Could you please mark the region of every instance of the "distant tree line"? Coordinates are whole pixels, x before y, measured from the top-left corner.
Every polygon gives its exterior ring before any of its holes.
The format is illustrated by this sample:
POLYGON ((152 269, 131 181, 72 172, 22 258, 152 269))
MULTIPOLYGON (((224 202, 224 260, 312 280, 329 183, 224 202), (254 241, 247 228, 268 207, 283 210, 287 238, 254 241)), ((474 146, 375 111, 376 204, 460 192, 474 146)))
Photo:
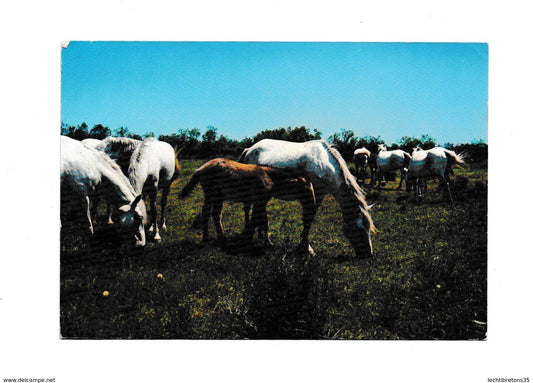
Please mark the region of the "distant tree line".
MULTIPOLYGON (((238 158, 244 149, 265 138, 277 139, 298 142, 302 142, 322 138, 322 133, 314 128, 312 132, 306 126, 271 129, 261 131, 251 138, 247 137, 239 141, 218 133, 218 129, 213 126, 208 126, 203 134, 198 128, 180 129, 170 135, 160 135, 157 139, 167 142, 174 147, 181 149, 180 156, 184 158, 212 158, 221 156, 238 158)), ((68 125, 62 122, 61 129, 61 134, 80 140, 88 138, 103 139, 109 136, 134 138, 141 140, 147 137, 155 137, 154 133, 150 132, 140 135, 129 131, 128 127, 121 127, 113 131, 99 123, 90 129, 87 124, 84 122, 77 126, 68 125)), ((373 153, 377 153, 378 145, 386 143, 381 137, 368 136, 360 137, 355 135, 354 131, 342 129, 328 137, 328 141, 334 144, 346 161, 351 162, 354 150, 360 148, 365 147, 373 153)), ((486 165, 488 154, 488 145, 481 140, 468 143, 456 144, 446 143, 442 146, 460 153, 466 153, 468 162, 486 165)), ((423 134, 419 138, 407 136, 403 136, 396 142, 387 145, 389 150, 401 149, 409 153, 416 147, 424 149, 429 149, 436 146, 436 140, 428 134, 423 134)))

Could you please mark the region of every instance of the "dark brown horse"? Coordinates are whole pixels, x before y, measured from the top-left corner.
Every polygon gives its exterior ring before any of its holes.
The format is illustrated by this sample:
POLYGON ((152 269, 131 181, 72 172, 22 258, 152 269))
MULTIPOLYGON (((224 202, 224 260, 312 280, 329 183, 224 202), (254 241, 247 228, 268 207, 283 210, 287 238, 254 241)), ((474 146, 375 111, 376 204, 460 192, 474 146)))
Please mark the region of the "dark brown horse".
POLYGON ((242 202, 246 204, 253 204, 253 209, 251 222, 246 222, 244 234, 247 239, 252 239, 255 228, 264 233, 268 242, 268 221, 266 206, 269 200, 273 197, 289 200, 299 200, 304 208, 304 226, 312 224, 310 219, 306 220, 306 211, 310 211, 316 202, 312 184, 303 177, 301 171, 248 164, 244 164, 226 159, 218 158, 209 161, 197 169, 180 193, 178 198, 182 199, 188 196, 197 183, 201 184, 204 194, 204 204, 202 209, 203 241, 207 241, 209 237, 208 230, 208 223, 210 214, 213 219, 219 240, 224 240, 224 231, 221 220, 221 213, 224 201, 242 202))

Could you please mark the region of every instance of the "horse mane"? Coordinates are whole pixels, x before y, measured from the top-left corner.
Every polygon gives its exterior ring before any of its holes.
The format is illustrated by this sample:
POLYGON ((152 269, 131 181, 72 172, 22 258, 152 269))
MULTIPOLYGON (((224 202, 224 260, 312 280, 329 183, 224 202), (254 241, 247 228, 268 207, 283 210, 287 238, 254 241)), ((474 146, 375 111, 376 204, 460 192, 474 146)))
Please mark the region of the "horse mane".
POLYGON ((133 152, 129 163, 128 174, 129 179, 134 190, 138 190, 141 191, 144 184, 144 180, 142 180, 143 185, 140 185, 140 189, 138 189, 139 185, 137 184, 139 180, 139 169, 140 169, 138 165, 144 157, 148 147, 147 143, 148 144, 155 141, 159 141, 154 137, 147 137, 137 146, 133 152))
POLYGON ((135 197, 135 193, 133 188, 128 179, 123 173, 119 165, 105 153, 100 151, 94 151, 94 153, 100 157, 104 165, 108 169, 101 169, 104 175, 110 182, 112 187, 116 190, 118 195, 121 194, 128 203, 132 201, 135 197))
POLYGON ((141 141, 124 137, 107 137, 99 144, 98 150, 103 151, 113 158, 117 162, 124 174, 128 175, 128 169, 131 156, 134 151, 141 143, 141 141))
POLYGON ((122 153, 126 152, 131 153, 140 145, 142 141, 129 138, 125 137, 106 137, 103 141, 107 149, 113 152, 118 152, 122 153))
POLYGON ((366 202, 363 191, 357 183, 355 177, 351 174, 345 161, 339 151, 328 142, 325 140, 320 140, 326 150, 337 162, 342 173, 342 185, 355 199, 360 208, 360 210, 369 224, 369 227, 372 232, 376 231, 373 222, 373 221, 369 213, 369 207, 366 202))
POLYGON ((135 191, 138 189, 137 186, 138 171, 139 169, 138 165, 141 160, 143 156, 145 146, 143 140, 140 145, 136 147, 131 156, 128 171, 128 177, 135 191))

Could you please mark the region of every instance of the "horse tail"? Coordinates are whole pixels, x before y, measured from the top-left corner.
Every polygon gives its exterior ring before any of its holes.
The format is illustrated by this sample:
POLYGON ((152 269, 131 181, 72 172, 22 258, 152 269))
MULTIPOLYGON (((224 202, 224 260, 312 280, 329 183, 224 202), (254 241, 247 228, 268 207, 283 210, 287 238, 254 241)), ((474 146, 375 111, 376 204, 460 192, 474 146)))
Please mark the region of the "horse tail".
POLYGON ((178 148, 176 145, 173 149, 174 149, 175 157, 175 170, 173 178, 175 179, 176 178, 181 174, 181 166, 178 160, 178 156, 183 149, 183 147, 179 149, 178 148))
POLYGON ((405 152, 404 153, 404 157, 403 164, 404 168, 408 168, 411 159, 411 155, 409 153, 405 152))
POLYGON ((456 153, 450 150, 445 149, 445 153, 448 163, 448 167, 450 168, 455 164, 459 166, 464 166, 465 164, 465 157, 466 157, 465 153, 456 154, 456 153))
POLYGON ((183 199, 187 197, 191 192, 199 181, 200 179, 200 173, 197 169, 193 174, 191 178, 187 184, 185 185, 181 191, 178 196, 179 199, 183 199))
POLYGON ((248 152, 250 148, 245 148, 241 154, 238 160, 238 162, 242 163, 246 163, 246 159, 248 152))

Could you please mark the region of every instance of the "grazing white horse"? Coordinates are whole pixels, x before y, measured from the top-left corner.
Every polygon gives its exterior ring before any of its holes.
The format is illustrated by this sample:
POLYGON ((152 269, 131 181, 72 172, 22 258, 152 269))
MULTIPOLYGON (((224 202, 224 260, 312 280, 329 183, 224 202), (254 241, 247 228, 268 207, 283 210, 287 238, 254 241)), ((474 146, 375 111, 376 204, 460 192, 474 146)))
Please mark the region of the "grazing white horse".
POLYGON ((104 153, 89 148, 80 142, 65 136, 61 136, 61 157, 60 161, 61 183, 61 219, 63 223, 67 220, 68 212, 74 209, 83 209, 86 213, 89 233, 94 234, 94 230, 90 210, 90 199, 97 194, 103 197, 117 208, 117 230, 127 242, 134 242, 135 246, 140 247, 145 245, 144 221, 146 217, 146 209, 140 193, 136 193, 128 180, 114 161, 104 153))
POLYGON ((427 179, 439 178, 440 181, 446 183, 451 201, 453 202, 453 198, 451 192, 449 184, 453 166, 464 164, 464 158, 462 154, 457 154, 450 150, 445 149, 441 147, 435 147, 428 150, 423 150, 419 148, 414 149, 406 176, 407 191, 410 191, 413 185, 416 185, 416 190, 417 198, 421 197, 425 188, 425 183, 427 179))
POLYGON ((181 168, 177 159, 177 153, 168 143, 158 140, 152 137, 148 137, 138 145, 131 156, 128 169, 128 177, 134 189, 137 193, 147 193, 150 199, 150 218, 149 231, 155 231, 154 240, 161 240, 157 218, 156 201, 158 189, 162 189, 160 225, 162 229, 166 230, 165 213, 168 196, 172 182, 180 175, 181 168))
MULTIPOLYGON (((343 228, 344 233, 354 248, 358 257, 363 258, 372 256, 372 249, 370 233, 374 231, 374 227, 364 195, 339 152, 324 140, 317 140, 300 143, 269 139, 263 139, 244 151, 241 156, 240 162, 270 166, 294 168, 303 170, 309 177, 314 187, 316 201, 315 205, 304 206, 304 226, 301 236, 301 247, 313 254, 308 237, 311 224, 324 197, 328 193, 332 194, 341 207, 344 221, 343 228)), ((249 205, 244 207, 249 210, 249 205)))
MULTIPOLYGON (((82 140, 82 143, 86 146, 90 148, 104 152, 112 159, 116 161, 124 174, 128 176, 128 171, 130 160, 134 150, 140 145, 142 141, 124 137, 113 137, 109 136, 102 140, 90 138, 82 140)), ((93 198, 92 203, 92 212, 93 220, 96 216, 96 213, 99 202, 100 202, 98 198, 93 198)), ((108 224, 112 224, 111 209, 110 205, 108 203, 107 210, 108 224)))
POLYGON ((399 149, 391 151, 387 151, 387 146, 381 143, 378 147, 378 154, 376 160, 376 176, 378 183, 378 189, 380 188, 382 179, 385 172, 400 170, 401 175, 399 185, 397 189, 401 188, 411 157, 407 152, 399 149))
POLYGON ((364 147, 363 148, 359 148, 354 151, 353 159, 355 166, 355 175, 358 181, 362 181, 361 182, 364 187, 364 181, 366 173, 366 169, 368 166, 368 162, 371 155, 370 151, 364 147))

